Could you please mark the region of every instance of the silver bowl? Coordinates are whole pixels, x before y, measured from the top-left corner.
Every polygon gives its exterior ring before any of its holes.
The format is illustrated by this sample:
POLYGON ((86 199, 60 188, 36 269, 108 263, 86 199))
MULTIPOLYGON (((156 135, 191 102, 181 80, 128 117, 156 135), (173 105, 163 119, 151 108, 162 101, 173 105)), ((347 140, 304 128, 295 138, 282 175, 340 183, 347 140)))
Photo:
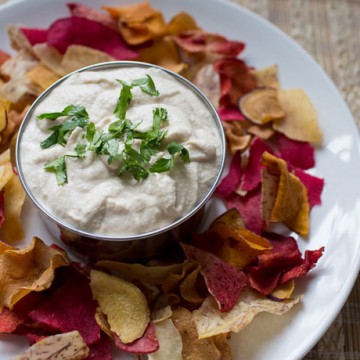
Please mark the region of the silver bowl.
POLYGON ((216 110, 204 94, 188 80, 177 74, 161 67, 150 64, 132 61, 115 61, 88 66, 65 76, 51 86, 37 98, 27 113, 19 130, 16 146, 16 164, 19 177, 27 195, 35 206, 39 209, 40 213, 51 233, 79 256, 84 257, 92 261, 102 259, 114 259, 126 261, 137 261, 150 258, 158 254, 162 248, 167 248, 179 239, 190 235, 197 227, 202 217, 205 204, 213 194, 219 182, 224 168, 226 149, 225 137, 221 121, 216 110), (211 114, 217 128, 221 144, 220 161, 219 159, 217 174, 205 195, 201 198, 193 209, 177 220, 162 228, 149 232, 128 236, 104 236, 77 229, 50 213, 29 189, 21 167, 21 142, 23 133, 36 107, 57 87, 70 76, 80 72, 116 69, 120 67, 154 67, 164 71, 193 91, 205 105, 211 114))

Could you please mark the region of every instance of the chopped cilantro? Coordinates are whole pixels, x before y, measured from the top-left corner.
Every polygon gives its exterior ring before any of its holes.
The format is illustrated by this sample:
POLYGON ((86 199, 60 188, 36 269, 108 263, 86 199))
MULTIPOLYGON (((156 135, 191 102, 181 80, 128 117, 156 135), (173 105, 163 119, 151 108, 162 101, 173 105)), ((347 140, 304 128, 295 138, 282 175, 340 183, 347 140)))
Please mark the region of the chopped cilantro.
POLYGON ((81 106, 68 105, 62 112, 44 113, 38 116, 38 119, 42 120, 43 119, 55 120, 61 117, 65 116, 70 117, 58 125, 49 128, 53 133, 47 138, 40 143, 41 149, 46 149, 58 144, 62 145, 62 146, 66 145, 68 138, 74 129, 78 127, 84 128, 88 123, 89 116, 85 108, 81 106))
POLYGON ((66 160, 65 162, 66 155, 64 155, 46 164, 45 163, 44 169, 49 172, 55 173, 57 182, 58 185, 62 185, 68 182, 66 166, 66 160))
POLYGON ((135 86, 139 86, 142 91, 147 94, 153 96, 159 96, 159 92, 156 88, 153 79, 148 75, 146 75, 146 78, 137 79, 133 81, 132 81, 131 85, 134 87, 135 86))
POLYGON ((153 173, 160 173, 169 171, 173 168, 174 164, 174 160, 172 156, 171 158, 161 158, 156 161, 149 169, 150 172, 153 173))

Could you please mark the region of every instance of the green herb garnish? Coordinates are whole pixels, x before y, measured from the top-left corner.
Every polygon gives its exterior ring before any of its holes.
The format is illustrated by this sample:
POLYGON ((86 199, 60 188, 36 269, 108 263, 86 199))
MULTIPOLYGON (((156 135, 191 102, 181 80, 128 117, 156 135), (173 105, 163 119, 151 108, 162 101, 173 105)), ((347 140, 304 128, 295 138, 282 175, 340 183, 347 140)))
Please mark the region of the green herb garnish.
POLYGON ((119 161, 119 167, 116 172, 119 177, 128 172, 138 181, 147 178, 150 173, 160 173, 170 171, 174 166, 177 153, 184 162, 190 162, 189 151, 182 145, 173 141, 166 146, 171 158, 162 157, 150 165, 151 158, 163 149, 162 142, 167 134, 167 130, 162 130, 163 125, 168 122, 168 111, 164 108, 158 107, 153 110, 153 121, 151 129, 146 132, 141 132, 136 129, 141 122, 135 125, 132 121, 126 118, 127 111, 133 97, 131 92, 132 88, 137 86, 145 93, 151 96, 158 96, 159 94, 151 77, 147 74, 145 78, 133 80, 130 85, 121 80, 117 80, 122 86, 114 111, 117 120, 110 124, 107 132, 103 130, 97 130, 94 123, 89 121, 88 113, 84 107, 71 105, 67 106, 62 112, 58 112, 41 114, 38 119, 45 119, 54 120, 66 115, 68 119, 57 125, 48 129, 54 132, 40 144, 42 148, 46 149, 56 144, 65 145, 72 131, 77 127, 83 128, 82 139, 86 140, 88 144, 80 143, 75 146, 74 150, 77 155, 64 155, 48 163, 44 167, 46 171, 55 173, 58 185, 67 184, 66 157, 84 158, 87 151, 91 151, 98 155, 106 155, 109 164, 119 161), (120 143, 123 144, 123 149, 119 153, 120 143), (137 146, 133 147, 137 140, 137 146))
POLYGON ((44 113, 38 116, 39 120, 45 119, 52 120, 52 121, 65 116, 69 117, 68 119, 58 125, 49 128, 53 133, 47 138, 40 143, 41 149, 46 149, 58 144, 65 146, 68 138, 72 132, 76 127, 84 128, 88 123, 89 116, 85 108, 81 106, 68 105, 62 112, 44 113))

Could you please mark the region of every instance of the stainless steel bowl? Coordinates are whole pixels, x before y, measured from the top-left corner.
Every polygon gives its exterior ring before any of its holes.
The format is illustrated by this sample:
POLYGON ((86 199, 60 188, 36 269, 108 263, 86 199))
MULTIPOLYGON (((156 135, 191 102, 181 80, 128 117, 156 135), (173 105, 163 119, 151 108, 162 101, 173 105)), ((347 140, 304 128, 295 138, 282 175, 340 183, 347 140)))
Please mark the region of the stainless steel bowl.
POLYGON ((150 64, 131 61, 113 61, 115 62, 102 63, 86 67, 67 75, 55 83, 36 99, 26 115, 19 131, 16 147, 16 164, 19 177, 27 195, 38 209, 47 226, 53 235, 64 243, 78 255, 92 260, 103 259, 114 259, 130 261, 136 261, 154 256, 160 251, 161 247, 167 247, 170 242, 188 235, 195 230, 202 217, 204 206, 214 192, 222 174, 225 161, 226 145, 224 133, 221 121, 214 107, 202 92, 186 79, 181 76, 166 69, 150 64), (77 73, 87 71, 112 70, 120 67, 142 67, 146 68, 153 67, 161 69, 193 91, 206 106, 211 114, 217 128, 221 144, 221 153, 216 177, 206 193, 192 210, 176 221, 160 229, 130 236, 103 236, 77 229, 50 213, 29 189, 21 167, 21 142, 23 133, 36 107, 57 87, 66 79, 77 73))

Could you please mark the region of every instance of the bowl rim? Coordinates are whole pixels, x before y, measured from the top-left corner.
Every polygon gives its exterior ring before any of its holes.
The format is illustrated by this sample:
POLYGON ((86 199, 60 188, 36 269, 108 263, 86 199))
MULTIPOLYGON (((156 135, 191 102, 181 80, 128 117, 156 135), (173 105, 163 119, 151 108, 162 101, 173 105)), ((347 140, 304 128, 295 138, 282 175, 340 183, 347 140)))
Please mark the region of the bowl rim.
POLYGON ((104 62, 91 65, 78 69, 64 76, 58 80, 37 97, 26 113, 19 129, 15 149, 15 156, 17 173, 26 194, 41 213, 61 227, 79 236, 96 240, 109 241, 118 241, 116 242, 139 240, 160 235, 173 230, 197 213, 206 203, 214 193, 222 175, 225 166, 226 154, 226 140, 224 131, 221 120, 214 106, 201 90, 188 80, 182 76, 172 71, 157 65, 143 62, 124 60, 116 60, 114 61, 104 62), (221 146, 221 151, 218 163, 218 171, 211 185, 208 190, 199 200, 194 208, 180 218, 164 227, 139 234, 121 236, 107 235, 88 232, 84 230, 78 229, 74 226, 64 221, 50 212, 36 197, 31 191, 26 181, 21 164, 21 142, 25 128, 26 128, 37 105, 43 101, 53 90, 70 77, 76 74, 88 71, 97 71, 114 69, 121 67, 131 67, 156 68, 163 71, 174 78, 192 91, 204 104, 210 112, 217 128, 221 146))

